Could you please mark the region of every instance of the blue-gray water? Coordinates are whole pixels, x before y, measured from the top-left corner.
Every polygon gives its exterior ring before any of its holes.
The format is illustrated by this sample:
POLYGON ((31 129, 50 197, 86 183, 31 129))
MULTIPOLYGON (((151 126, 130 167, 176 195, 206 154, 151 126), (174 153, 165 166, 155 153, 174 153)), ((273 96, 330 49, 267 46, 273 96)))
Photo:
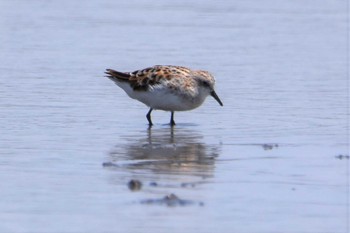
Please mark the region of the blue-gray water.
POLYGON ((0 232, 226 232, 341 233, 349 231, 348 86, 348 49, 347 0, 314 1, 310 0, 224 1, 134 1, 93 0, 89 1, 2 0, 0 7, 0 232), (217 78, 217 93, 225 105, 221 108, 214 99, 208 98, 204 105, 194 111, 175 113, 177 125, 173 131, 167 124, 171 114, 159 111, 153 113, 154 128, 147 130, 147 107, 127 97, 123 91, 103 76, 104 68, 131 71, 157 64, 173 64, 208 70, 217 78), (169 207, 156 201, 172 193, 190 204, 169 207), (143 185, 140 191, 129 191, 127 184, 132 179, 140 180, 143 185))

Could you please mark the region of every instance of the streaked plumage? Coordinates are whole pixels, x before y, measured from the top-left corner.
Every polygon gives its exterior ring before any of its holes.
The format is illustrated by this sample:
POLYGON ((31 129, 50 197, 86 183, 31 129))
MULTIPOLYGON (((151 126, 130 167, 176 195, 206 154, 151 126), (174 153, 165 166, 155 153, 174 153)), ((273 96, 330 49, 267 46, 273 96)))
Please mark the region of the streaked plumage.
POLYGON ((200 106, 208 95, 213 96, 222 107, 223 105, 221 101, 214 91, 215 79, 208 71, 192 70, 188 68, 179 66, 169 66, 157 65, 148 68, 131 72, 120 72, 115 70, 109 69, 106 70, 107 77, 113 81, 127 93, 130 97, 139 101, 150 107, 147 117, 150 125, 152 125, 151 116, 151 111, 155 109, 167 111, 171 111, 171 125, 175 125, 174 118, 173 120, 174 111, 184 111, 191 110, 200 106))

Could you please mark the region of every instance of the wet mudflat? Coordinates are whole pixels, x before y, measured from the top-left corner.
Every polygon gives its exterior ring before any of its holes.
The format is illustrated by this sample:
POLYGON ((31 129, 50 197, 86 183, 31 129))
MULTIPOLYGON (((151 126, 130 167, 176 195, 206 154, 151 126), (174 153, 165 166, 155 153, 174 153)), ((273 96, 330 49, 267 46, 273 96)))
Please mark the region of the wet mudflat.
POLYGON ((270 1, 258 2, 236 1, 209 2, 181 1, 91 1, 84 3, 76 1, 4 1, 0 3, 0 70, 0 178, 0 232, 267 232, 325 232, 340 233, 349 231, 349 172, 347 34, 347 1, 270 1), (225 106, 220 107, 214 99, 208 98, 204 105, 193 111, 175 113, 176 127, 169 127, 170 113, 154 111, 153 116, 154 127, 148 128, 145 116, 148 110, 145 106, 127 97, 123 91, 103 76, 104 68, 131 71, 157 64, 171 64, 209 70, 217 79, 217 92, 225 106))

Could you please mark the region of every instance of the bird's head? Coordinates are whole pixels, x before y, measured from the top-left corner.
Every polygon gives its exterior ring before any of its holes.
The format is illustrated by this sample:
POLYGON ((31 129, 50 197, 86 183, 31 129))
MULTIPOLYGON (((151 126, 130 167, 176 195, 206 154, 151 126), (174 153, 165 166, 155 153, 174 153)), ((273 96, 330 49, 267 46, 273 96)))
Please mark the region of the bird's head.
POLYGON ((198 86, 202 88, 207 91, 208 91, 208 95, 209 93, 222 107, 223 105, 223 104, 220 99, 216 93, 214 89, 215 83, 215 79, 209 72, 205 71, 196 71, 197 74, 195 75, 198 86))

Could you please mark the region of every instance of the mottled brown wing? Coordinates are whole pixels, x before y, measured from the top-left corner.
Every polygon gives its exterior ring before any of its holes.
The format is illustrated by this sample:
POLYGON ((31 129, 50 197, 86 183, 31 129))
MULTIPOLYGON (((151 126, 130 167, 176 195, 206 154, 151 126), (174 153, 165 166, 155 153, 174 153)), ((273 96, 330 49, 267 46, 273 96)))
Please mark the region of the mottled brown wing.
POLYGON ((131 87, 135 90, 144 91, 148 90, 149 86, 149 85, 153 85, 157 84, 156 77, 153 72, 153 68, 145 68, 147 69, 137 70, 131 73, 127 72, 121 72, 111 69, 106 69, 105 75, 106 73, 107 75, 106 77, 117 83, 118 82, 125 82, 129 83, 131 87))
POLYGON ((161 80, 170 80, 171 78, 175 78, 181 76, 186 76, 189 74, 190 70, 184 67, 174 66, 165 66, 157 65, 155 66, 139 70, 129 73, 125 73, 117 71, 111 69, 107 69, 106 73, 108 78, 109 78, 113 81, 122 81, 130 83, 131 87, 135 90, 145 91, 151 86, 156 85, 161 83, 161 80))
POLYGON ((136 78, 136 77, 134 73, 125 72, 121 72, 111 69, 106 69, 106 71, 105 73, 107 78, 108 78, 116 83, 121 82, 125 82, 129 83, 131 87, 135 90, 147 90, 147 86, 142 84, 142 81, 136 78))

